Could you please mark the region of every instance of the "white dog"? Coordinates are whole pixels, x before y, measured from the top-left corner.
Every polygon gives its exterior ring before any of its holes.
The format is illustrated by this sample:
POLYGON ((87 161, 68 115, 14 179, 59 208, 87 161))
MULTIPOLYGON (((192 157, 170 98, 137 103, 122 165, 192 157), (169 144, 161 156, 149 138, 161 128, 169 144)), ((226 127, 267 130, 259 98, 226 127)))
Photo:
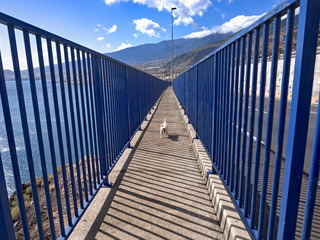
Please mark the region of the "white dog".
POLYGON ((168 135, 168 125, 166 121, 166 116, 164 119, 164 122, 160 124, 160 138, 164 137, 163 136, 164 133, 167 137, 168 135))

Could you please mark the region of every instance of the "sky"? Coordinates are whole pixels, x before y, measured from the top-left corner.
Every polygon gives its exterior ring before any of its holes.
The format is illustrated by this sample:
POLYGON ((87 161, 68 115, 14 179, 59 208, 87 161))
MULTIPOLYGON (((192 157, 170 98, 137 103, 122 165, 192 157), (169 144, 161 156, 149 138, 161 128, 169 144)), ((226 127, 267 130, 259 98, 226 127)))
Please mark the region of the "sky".
MULTIPOLYGON (((280 0, 259 1, 255 0, 132 0, 26 0, 0 0, 0 12, 4 13, 63 37, 87 47, 102 53, 112 52, 129 47, 149 43, 154 43, 171 39, 171 8, 176 7, 174 14, 174 39, 181 38, 187 38, 202 37, 214 32, 235 32, 251 24, 264 14, 279 4, 280 0)), ((3 38, 1 32, 5 27, 0 25, 0 51, 3 38)))

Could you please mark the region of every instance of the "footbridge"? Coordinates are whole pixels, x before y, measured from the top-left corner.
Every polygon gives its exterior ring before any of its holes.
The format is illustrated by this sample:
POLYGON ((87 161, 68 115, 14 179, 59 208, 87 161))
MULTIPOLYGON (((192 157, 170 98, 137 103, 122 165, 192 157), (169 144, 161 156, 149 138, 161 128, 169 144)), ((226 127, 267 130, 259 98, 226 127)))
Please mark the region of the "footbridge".
POLYGON ((0 239, 296 239, 320 239, 320 215, 319 178, 320 154, 320 115, 318 82, 320 71, 317 50, 319 43, 320 2, 316 0, 286 0, 264 15, 259 20, 237 34, 214 51, 171 82, 165 82, 140 70, 49 32, 0 12, 0 26, 6 29, 7 48, 0 50, 0 142, 1 146, 0 157, 0 239), (166 117, 168 123, 167 134, 160 139, 160 125, 166 117), (12 70, 5 69, 8 60, 12 63, 12 70), (9 52, 9 58, 2 55, 9 52))

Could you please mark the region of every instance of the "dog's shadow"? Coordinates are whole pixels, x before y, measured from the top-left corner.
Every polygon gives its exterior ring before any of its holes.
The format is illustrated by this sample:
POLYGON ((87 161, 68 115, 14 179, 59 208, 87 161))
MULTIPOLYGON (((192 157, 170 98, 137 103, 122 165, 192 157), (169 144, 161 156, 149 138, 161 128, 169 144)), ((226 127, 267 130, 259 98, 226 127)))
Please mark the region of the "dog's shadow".
POLYGON ((179 141, 179 135, 175 134, 169 134, 168 137, 171 141, 179 141))

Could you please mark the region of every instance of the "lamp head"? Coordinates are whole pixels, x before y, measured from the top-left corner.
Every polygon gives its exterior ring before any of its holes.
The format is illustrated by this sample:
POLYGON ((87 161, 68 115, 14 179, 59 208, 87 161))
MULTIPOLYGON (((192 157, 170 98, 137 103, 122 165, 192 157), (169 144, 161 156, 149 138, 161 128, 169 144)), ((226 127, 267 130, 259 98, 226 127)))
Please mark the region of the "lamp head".
POLYGON ((171 9, 172 11, 178 9, 176 7, 172 7, 171 9))

